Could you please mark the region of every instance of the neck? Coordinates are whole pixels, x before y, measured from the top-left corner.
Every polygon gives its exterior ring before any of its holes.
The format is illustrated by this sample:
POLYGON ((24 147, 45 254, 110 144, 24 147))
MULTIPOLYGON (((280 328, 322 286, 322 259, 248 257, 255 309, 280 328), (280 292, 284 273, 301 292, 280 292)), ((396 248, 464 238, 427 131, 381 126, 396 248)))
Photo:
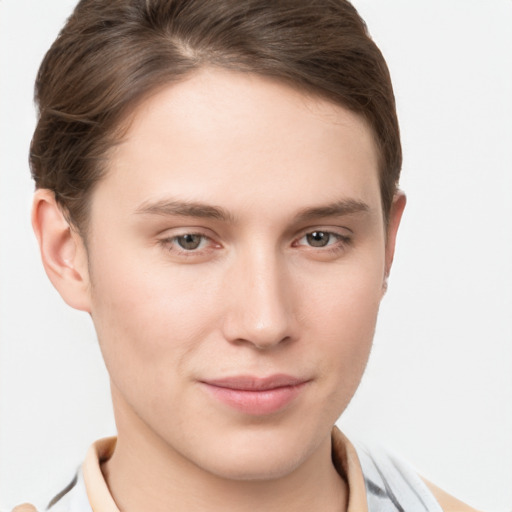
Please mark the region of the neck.
POLYGON ((330 436, 326 438, 312 455, 290 473, 280 477, 266 480, 234 480, 210 473, 184 457, 153 432, 139 419, 134 429, 133 418, 126 423, 116 410, 116 418, 118 429, 118 439, 114 455, 102 465, 104 477, 118 508, 124 512, 138 512, 148 510, 159 512, 171 510, 175 512, 246 512, 281 512, 285 511, 302 512, 317 510, 328 512, 345 512, 347 508, 348 487, 332 464, 330 436), (130 424, 130 428, 125 428, 125 424, 130 424))

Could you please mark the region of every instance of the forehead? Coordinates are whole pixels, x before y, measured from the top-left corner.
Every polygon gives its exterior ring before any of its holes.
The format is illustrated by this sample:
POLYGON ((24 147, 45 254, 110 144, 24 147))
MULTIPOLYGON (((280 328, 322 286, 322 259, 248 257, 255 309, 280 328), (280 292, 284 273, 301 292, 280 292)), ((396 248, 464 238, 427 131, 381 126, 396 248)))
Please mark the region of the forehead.
POLYGON ((308 202, 331 201, 346 197, 366 202, 380 202, 378 183, 378 156, 371 129, 360 116, 340 106, 315 96, 305 94, 283 83, 253 74, 206 68, 194 74, 185 81, 162 88, 138 106, 131 117, 123 141, 111 153, 108 173, 96 194, 101 196, 109 193, 119 199, 121 189, 127 206, 130 201, 132 209, 143 201, 156 201, 179 195, 181 199, 217 203, 230 200, 229 208, 245 207, 262 199, 279 203, 308 202))

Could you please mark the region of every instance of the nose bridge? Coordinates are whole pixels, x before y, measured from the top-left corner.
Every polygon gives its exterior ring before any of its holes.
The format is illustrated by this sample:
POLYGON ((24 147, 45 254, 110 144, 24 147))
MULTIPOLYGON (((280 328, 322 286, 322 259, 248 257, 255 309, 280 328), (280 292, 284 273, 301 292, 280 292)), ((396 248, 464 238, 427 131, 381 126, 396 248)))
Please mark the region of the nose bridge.
POLYGON ((292 316, 289 283, 284 263, 278 251, 271 247, 264 247, 260 246, 256 249, 249 248, 238 259, 232 270, 232 298, 230 310, 228 317, 228 337, 233 341, 244 341, 250 343, 260 349, 272 347, 292 337, 292 316))

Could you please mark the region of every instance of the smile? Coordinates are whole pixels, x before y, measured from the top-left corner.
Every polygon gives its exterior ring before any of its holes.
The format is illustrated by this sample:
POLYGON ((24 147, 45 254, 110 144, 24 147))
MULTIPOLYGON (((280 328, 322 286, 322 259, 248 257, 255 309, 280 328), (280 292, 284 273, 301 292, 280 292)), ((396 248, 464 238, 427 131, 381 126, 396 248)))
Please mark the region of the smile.
POLYGON ((252 376, 238 376, 220 379, 200 381, 204 388, 211 396, 222 403, 245 414, 254 415, 263 415, 275 413, 284 409, 296 398, 301 394, 309 380, 297 378, 285 375, 275 375, 264 378, 260 378, 252 376))

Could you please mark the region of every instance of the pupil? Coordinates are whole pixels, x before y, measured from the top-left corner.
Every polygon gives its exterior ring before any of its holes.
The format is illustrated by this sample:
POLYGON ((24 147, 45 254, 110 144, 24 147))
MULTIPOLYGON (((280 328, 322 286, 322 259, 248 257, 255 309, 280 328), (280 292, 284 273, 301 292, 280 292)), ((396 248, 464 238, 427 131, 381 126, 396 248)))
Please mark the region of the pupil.
POLYGON ((176 239, 178 243, 183 249, 190 250, 196 249, 200 245, 201 241, 201 235, 193 234, 185 234, 187 235, 180 236, 176 239))
POLYGON ((307 240, 310 245, 314 247, 322 247, 326 246, 329 240, 329 234, 328 234, 324 232, 312 232, 307 235, 307 240))

